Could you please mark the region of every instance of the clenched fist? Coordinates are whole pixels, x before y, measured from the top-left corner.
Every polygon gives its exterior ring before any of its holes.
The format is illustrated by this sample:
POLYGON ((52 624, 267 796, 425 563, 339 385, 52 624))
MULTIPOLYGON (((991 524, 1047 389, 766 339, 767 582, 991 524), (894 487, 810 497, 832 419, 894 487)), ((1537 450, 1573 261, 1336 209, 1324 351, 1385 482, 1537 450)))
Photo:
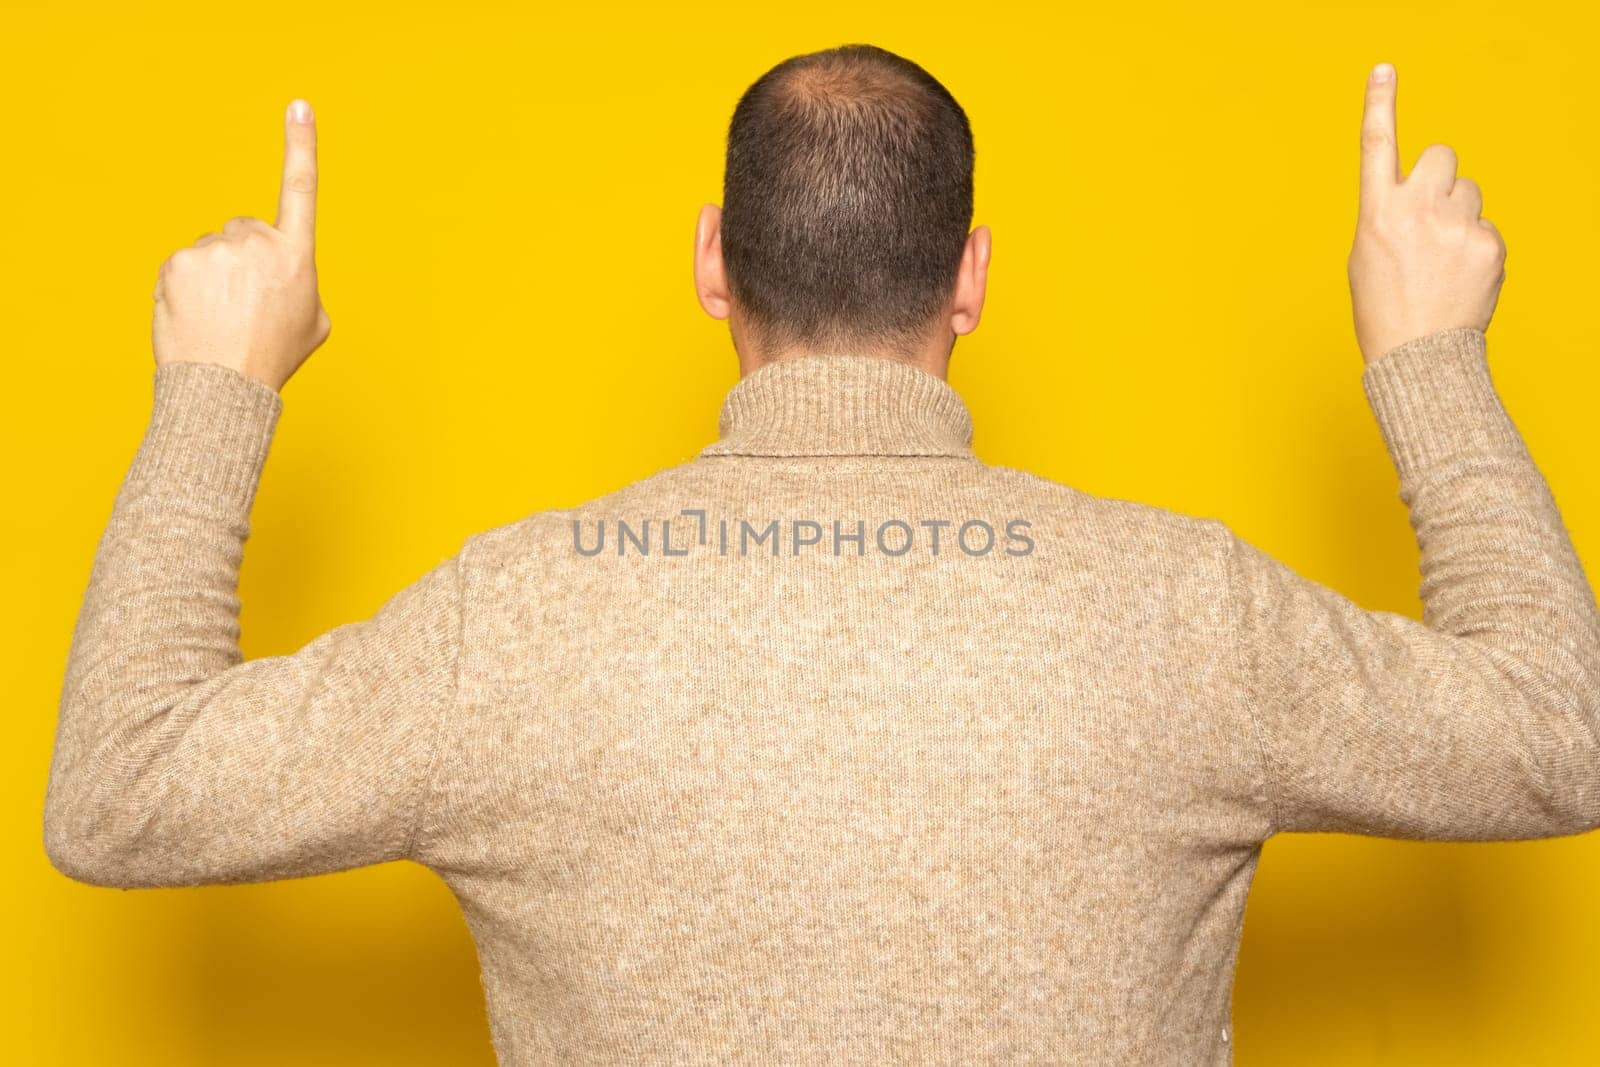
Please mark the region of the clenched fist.
POLYGON ((309 104, 296 99, 285 113, 285 155, 276 225, 246 215, 229 219, 220 233, 206 233, 191 246, 176 251, 162 263, 154 295, 153 340, 156 363, 203 362, 222 364, 278 389, 329 336, 332 324, 320 301, 314 257, 314 228, 317 176, 315 124, 309 104))
POLYGON ((1488 328, 1504 278, 1505 246, 1494 224, 1480 217, 1483 202, 1477 185, 1469 179, 1456 177, 1457 157, 1447 145, 1428 145, 1407 178, 1400 175, 1395 122, 1396 75, 1392 66, 1380 63, 1369 75, 1362 126, 1360 200, 1356 233, 1348 264, 1357 339, 1366 362, 1372 362, 1402 343, 1444 329, 1463 327, 1488 328))

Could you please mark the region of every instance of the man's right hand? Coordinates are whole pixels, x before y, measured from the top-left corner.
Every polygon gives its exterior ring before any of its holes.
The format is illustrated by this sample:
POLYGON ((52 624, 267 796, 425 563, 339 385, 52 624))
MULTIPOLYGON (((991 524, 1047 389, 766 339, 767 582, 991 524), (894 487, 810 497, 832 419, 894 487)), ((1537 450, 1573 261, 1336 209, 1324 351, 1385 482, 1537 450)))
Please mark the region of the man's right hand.
POLYGON ((1409 176, 1400 175, 1395 120, 1396 75, 1391 65, 1378 64, 1369 75, 1362 123, 1359 213, 1348 269, 1358 344, 1368 364, 1409 340, 1448 328, 1469 327, 1487 330, 1504 278, 1505 245, 1494 225, 1480 216, 1483 199, 1475 182, 1456 176, 1457 157, 1449 146, 1434 143, 1423 150, 1409 176))

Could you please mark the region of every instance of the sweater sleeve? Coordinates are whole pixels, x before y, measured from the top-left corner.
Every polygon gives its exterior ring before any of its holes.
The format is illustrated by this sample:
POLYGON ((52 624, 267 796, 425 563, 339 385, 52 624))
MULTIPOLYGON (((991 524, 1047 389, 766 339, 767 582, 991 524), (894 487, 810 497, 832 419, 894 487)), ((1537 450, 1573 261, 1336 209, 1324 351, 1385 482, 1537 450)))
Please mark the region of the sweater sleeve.
POLYGON ((1222 526, 1237 631, 1234 644, 1243 689, 1260 745, 1275 831, 1328 831, 1435 840, 1511 840, 1575 834, 1600 826, 1600 611, 1551 493, 1492 385, 1482 331, 1461 327, 1401 344, 1366 367, 1361 381, 1391 456, 1420 551, 1422 618, 1361 608, 1330 588, 1316 584, 1222 526))
POLYGON ((44 847, 55 868, 82 883, 126 888, 265 881, 316 874, 412 856, 441 721, 451 710, 460 640, 459 556, 440 563, 384 603, 370 618, 335 627, 291 654, 243 661, 239 644, 237 578, 257 484, 283 403, 272 387, 214 363, 175 363, 156 368, 151 418, 99 542, 68 654, 44 809, 44 847))

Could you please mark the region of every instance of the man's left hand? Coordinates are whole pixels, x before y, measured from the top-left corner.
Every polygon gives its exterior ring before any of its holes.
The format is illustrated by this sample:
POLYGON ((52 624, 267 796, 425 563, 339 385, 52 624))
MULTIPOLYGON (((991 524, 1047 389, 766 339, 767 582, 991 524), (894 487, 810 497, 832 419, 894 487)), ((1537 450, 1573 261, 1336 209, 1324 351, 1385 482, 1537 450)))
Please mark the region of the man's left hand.
POLYGON ((156 363, 201 362, 220 364, 279 389, 330 334, 331 322, 318 294, 313 248, 317 175, 315 126, 309 103, 296 99, 285 114, 285 156, 276 225, 246 215, 229 219, 220 233, 205 233, 192 246, 176 251, 162 263, 154 295, 153 343, 156 363))

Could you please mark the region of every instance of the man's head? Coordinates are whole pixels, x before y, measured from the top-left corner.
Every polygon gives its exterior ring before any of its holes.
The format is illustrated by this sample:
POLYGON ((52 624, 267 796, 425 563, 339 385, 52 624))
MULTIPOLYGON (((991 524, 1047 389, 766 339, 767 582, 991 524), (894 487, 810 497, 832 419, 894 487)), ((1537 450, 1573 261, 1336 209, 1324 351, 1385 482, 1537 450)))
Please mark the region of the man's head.
POLYGON ((762 75, 739 100, 729 126, 723 204, 702 206, 696 230, 695 281, 700 303, 713 318, 728 319, 744 373, 769 360, 813 352, 869 354, 911 361, 942 375, 956 336, 976 328, 984 297, 990 237, 985 226, 968 233, 973 211, 974 146, 968 118, 950 93, 918 64, 872 45, 852 44, 789 58, 762 75))

